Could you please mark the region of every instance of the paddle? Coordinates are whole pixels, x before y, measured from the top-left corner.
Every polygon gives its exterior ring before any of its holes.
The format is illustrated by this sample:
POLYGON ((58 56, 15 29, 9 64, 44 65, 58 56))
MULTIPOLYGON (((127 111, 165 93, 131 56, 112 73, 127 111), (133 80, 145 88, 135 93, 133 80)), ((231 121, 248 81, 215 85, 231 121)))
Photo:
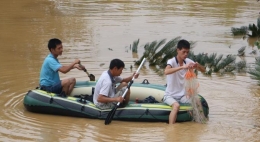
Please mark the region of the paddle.
MULTIPOLYGON (((120 102, 116 103, 118 104, 115 104, 114 108, 110 111, 105 120, 105 125, 110 124, 118 107, 120 104, 120 102)), ((135 76, 133 76, 132 80, 131 80, 126 89, 123 95, 121 96, 124 98, 127 92, 130 88, 131 84, 132 85, 135 78, 135 76)), ((146 59, 147 58, 144 58, 141 63, 136 72, 136 75, 138 73, 140 69, 143 65, 146 59)))
POLYGON ((91 81, 95 81, 95 76, 93 74, 89 74, 85 67, 83 68, 83 67, 79 61, 79 64, 83 69, 84 73, 85 71, 88 76, 90 80, 91 81))

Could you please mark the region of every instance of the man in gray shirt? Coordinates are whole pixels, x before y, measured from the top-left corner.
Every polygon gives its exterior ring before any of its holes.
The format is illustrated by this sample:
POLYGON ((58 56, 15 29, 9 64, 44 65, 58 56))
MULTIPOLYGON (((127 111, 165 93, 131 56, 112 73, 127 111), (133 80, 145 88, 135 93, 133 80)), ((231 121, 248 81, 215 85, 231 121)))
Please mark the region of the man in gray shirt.
POLYGON ((125 65, 123 61, 119 59, 112 59, 110 63, 109 70, 103 72, 96 84, 93 99, 94 104, 99 108, 102 109, 112 109, 117 102, 120 102, 120 106, 124 106, 128 104, 130 96, 130 89, 128 89, 124 99, 122 96, 124 93, 129 82, 131 81, 133 77, 138 78, 139 74, 134 74, 126 78, 123 78, 119 76, 121 75, 123 68, 124 70, 125 65), (116 87, 117 83, 121 84, 116 87))

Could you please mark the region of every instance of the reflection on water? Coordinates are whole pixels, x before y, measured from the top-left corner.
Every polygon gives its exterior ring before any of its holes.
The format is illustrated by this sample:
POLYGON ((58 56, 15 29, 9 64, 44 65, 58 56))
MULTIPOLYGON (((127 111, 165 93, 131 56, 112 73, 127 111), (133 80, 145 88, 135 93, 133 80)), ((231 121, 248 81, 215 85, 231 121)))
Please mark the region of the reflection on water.
MULTIPOLYGON (((2 107, 0 114, 0 141, 126 141, 250 141, 256 141, 260 139, 260 101, 259 88, 256 81, 251 79, 247 73, 240 73, 206 76, 199 73, 200 92, 208 102, 210 109, 209 120, 208 124, 204 125, 191 122, 181 123, 171 126, 165 123, 131 122, 114 121, 111 125, 105 126, 103 120, 37 114, 26 111, 23 105, 23 96, 29 90, 35 88, 38 84, 39 71, 44 57, 48 54, 47 41, 51 38, 56 37, 62 39, 64 46, 64 54, 58 59, 64 64, 71 62, 78 57, 87 68, 89 73, 93 74, 98 78, 103 71, 108 69, 109 61, 116 57, 125 61, 126 65, 123 76, 127 76, 137 69, 133 62, 141 57, 144 51, 143 46, 139 46, 137 54, 132 54, 129 47, 135 40, 140 39, 139 45, 143 45, 149 42, 166 38, 168 41, 180 35, 187 40, 196 41, 195 53, 201 53, 236 54, 239 48, 246 46, 246 56, 242 58, 237 57, 237 61, 244 59, 251 65, 256 58, 248 53, 255 48, 253 44, 255 39, 244 40, 240 37, 232 37, 231 32, 231 27, 241 27, 255 22, 258 16, 260 3, 249 1, 220 0, 216 1, 196 0, 185 0, 181 1, 163 0, 157 1, 153 0, 129 1, 112 0, 108 1, 101 0, 97 1, 91 0, 86 1, 74 0, 25 0, 21 1, 9 0, 3 0, 0 6, 1 16, 0 29, 0 59, 1 63, 0 72, 0 103, 2 107), (129 66, 133 66, 132 71, 129 66)), ((165 76, 158 73, 156 69, 147 65, 142 69, 140 77, 134 81, 139 83, 144 79, 148 79, 150 83, 165 84, 165 76)), ((89 80, 85 73, 74 70, 65 75, 61 73, 61 78, 74 76, 79 80, 89 80)))

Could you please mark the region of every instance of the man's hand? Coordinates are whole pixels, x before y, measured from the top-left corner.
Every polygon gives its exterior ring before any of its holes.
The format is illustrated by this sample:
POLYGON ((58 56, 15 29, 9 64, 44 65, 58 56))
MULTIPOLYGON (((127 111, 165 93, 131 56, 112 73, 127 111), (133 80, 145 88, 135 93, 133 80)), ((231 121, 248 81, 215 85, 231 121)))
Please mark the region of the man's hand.
POLYGON ((86 68, 84 66, 79 64, 75 64, 74 67, 75 68, 76 68, 80 70, 84 70, 86 68))
POLYGON ((79 59, 75 59, 74 64, 79 64, 80 62, 80 60, 79 59))
POLYGON ((197 67, 197 62, 195 63, 190 63, 182 67, 185 69, 193 69, 197 67))
POLYGON ((196 69, 198 66, 198 62, 195 62, 192 67, 194 69, 196 69))
POLYGON ((122 103, 124 100, 125 99, 121 96, 115 98, 116 100, 116 102, 118 102, 122 103))
POLYGON ((139 73, 136 74, 136 72, 134 72, 133 76, 136 80, 139 76, 139 73))

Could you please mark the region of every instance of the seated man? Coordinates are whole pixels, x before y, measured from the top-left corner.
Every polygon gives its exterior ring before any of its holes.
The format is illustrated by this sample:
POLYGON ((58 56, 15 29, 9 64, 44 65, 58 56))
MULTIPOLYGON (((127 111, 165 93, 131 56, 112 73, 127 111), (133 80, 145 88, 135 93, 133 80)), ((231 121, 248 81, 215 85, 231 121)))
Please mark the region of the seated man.
POLYGON ((66 73, 70 71, 71 69, 76 68, 80 70, 84 69, 85 67, 79 65, 80 61, 79 59, 74 59, 76 60, 69 65, 65 66, 64 66, 60 64, 57 58, 60 55, 62 55, 63 49, 62 42, 58 39, 54 38, 49 40, 48 47, 50 53, 45 59, 42 65, 41 71, 40 74, 40 88, 43 90, 50 92, 57 93, 55 94, 69 95, 72 91, 76 82, 76 78, 70 78, 62 80, 61 81, 59 75, 58 71, 59 71, 65 74, 66 73))
POLYGON ((178 111, 179 111, 180 105, 179 103, 190 103, 190 99, 185 96, 185 92, 184 79, 185 75, 188 70, 188 68, 191 68, 196 69, 202 72, 205 72, 205 67, 194 61, 188 58, 187 57, 189 53, 190 49, 190 43, 186 40, 180 40, 177 45, 177 56, 172 58, 167 61, 167 65, 165 69, 165 74, 167 78, 167 86, 165 92, 164 98, 163 99, 164 103, 165 103, 172 107, 172 109, 169 116, 169 124, 174 124, 176 120, 178 111))
POLYGON ((137 79, 139 74, 134 74, 126 78, 124 78, 120 77, 121 73, 125 66, 124 62, 119 59, 113 59, 110 63, 109 70, 103 72, 96 84, 94 93, 93 97, 93 101, 96 106, 101 109, 111 109, 117 102, 121 102, 120 106, 124 106, 128 104, 130 96, 130 88, 127 92, 124 99, 122 96, 124 93, 128 84, 128 82, 132 81, 133 76, 137 79), (117 83, 121 83, 120 84, 117 88, 116 85, 117 83))

